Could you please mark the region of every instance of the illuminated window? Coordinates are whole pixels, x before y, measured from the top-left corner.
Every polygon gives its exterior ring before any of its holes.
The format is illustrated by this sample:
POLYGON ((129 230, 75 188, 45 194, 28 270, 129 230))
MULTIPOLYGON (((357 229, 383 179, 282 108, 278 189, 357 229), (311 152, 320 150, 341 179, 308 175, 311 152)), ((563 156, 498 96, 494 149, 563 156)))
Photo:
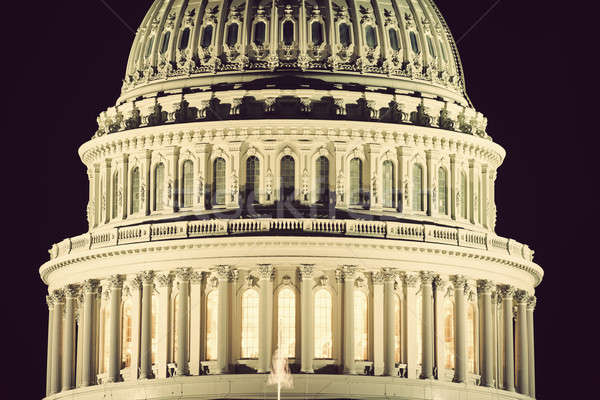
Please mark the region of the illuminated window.
POLYGON ((422 296, 419 292, 416 297, 415 305, 416 309, 415 312, 416 316, 415 320, 416 326, 416 361, 417 365, 422 365, 422 296))
POLYGON ((394 197, 395 190, 394 167, 392 161, 386 160, 383 164, 383 203, 384 207, 391 208, 395 206, 395 195, 394 197))
POLYGON ((242 358, 258 358, 259 337, 259 295, 255 290, 250 289, 245 291, 242 297, 242 310, 241 355, 242 358))
POLYGON ((202 33, 201 42, 201 47, 204 48, 208 48, 212 43, 213 30, 213 26, 211 25, 206 25, 202 33))
POLYGON ((355 158, 350 161, 350 205, 360 205, 362 202, 362 160, 358 158, 355 158))
POLYGON ((415 33, 411 31, 409 36, 410 36, 411 47, 414 53, 417 54, 419 53, 419 46, 417 38, 415 33))
POLYGON ((438 173, 438 209, 440 214, 448 214, 448 206, 447 183, 447 174, 445 168, 439 168, 438 173))
POLYGON ((316 184, 317 196, 317 202, 323 204, 328 204, 329 200, 329 160, 324 156, 320 156, 317 160, 316 164, 317 180, 316 184))
POLYGON ((355 356, 355 360, 368 360, 368 315, 367 296, 362 290, 354 290, 354 312, 355 356))
POLYGON ((169 45, 169 44, 171 33, 170 31, 166 31, 163 36, 163 39, 160 51, 161 54, 163 54, 167 52, 169 45))
POLYGON ((193 204, 193 182, 194 178, 193 169, 193 161, 187 160, 183 163, 182 170, 182 181, 181 186, 183 191, 182 196, 182 207, 191 207, 193 204))
POLYGON ((239 27, 237 23, 233 23, 229 25, 228 25, 227 29, 226 42, 227 46, 232 47, 236 45, 237 43, 238 33, 239 27))
POLYGON ((133 214, 139 212, 140 202, 140 181, 139 168, 135 167, 131 174, 131 195, 130 197, 131 201, 130 212, 133 214))
POLYGON ((225 183, 226 165, 224 159, 219 157, 214 160, 213 167, 213 205, 225 205, 225 196, 226 192, 225 183))
POLYGON ((295 303, 295 294, 293 290, 289 288, 283 288, 278 295, 278 341, 280 353, 282 357, 291 358, 295 357, 296 334, 295 303))
POLYGON ((470 303, 467 308, 467 342, 466 349, 467 353, 468 371, 470 373, 475 373, 475 308, 474 304, 470 303))
POLYGON ((311 24, 311 35, 312 43, 317 46, 321 45, 323 42, 323 26, 320 22, 316 21, 311 24))
POLYGON ((218 290, 212 290, 207 296, 206 323, 206 360, 217 360, 218 333, 218 290))
POLYGON ((401 306, 400 299, 398 295, 394 295, 394 314, 395 318, 394 325, 394 335, 395 357, 395 362, 399 363, 401 359, 401 347, 400 342, 401 344, 401 306))
POLYGON ((189 28, 185 28, 182 33, 179 45, 179 49, 182 50, 186 49, 188 47, 189 43, 190 34, 190 30, 189 28))
POLYGON ((266 32, 266 25, 264 22, 260 21, 254 25, 254 43, 259 46, 263 44, 265 40, 266 32))
POLYGON ((155 168, 154 177, 154 211, 158 211, 163 209, 164 205, 164 174, 165 168, 163 163, 159 163, 155 168))
POLYGON ((287 200, 289 201, 294 200, 295 193, 295 163, 294 158, 288 155, 283 157, 280 164, 281 172, 281 200, 287 200))
POLYGON ((455 330, 454 321, 454 306, 452 302, 447 299, 444 303, 443 316, 444 326, 444 334, 443 338, 444 342, 444 352, 445 362, 444 364, 446 369, 454 369, 454 356, 455 346, 454 339, 455 341, 454 328, 455 330))
POLYGON ((400 47, 398 36, 396 29, 392 28, 388 30, 390 45, 394 51, 399 51, 400 47))
POLYGON ((157 295, 153 295, 151 305, 152 310, 151 315, 152 315, 151 320, 151 332, 152 330, 151 339, 151 358, 153 365, 156 361, 156 357, 158 349, 158 299, 157 295))
POLYGON ((461 173, 461 194, 460 198, 461 202, 460 206, 461 208, 461 217, 466 219, 467 217, 467 178, 465 172, 461 173))
POLYGON ((288 20, 283 23, 283 41, 284 45, 288 46, 292 44, 294 40, 294 25, 292 21, 288 20))
POLYGON ((248 204, 254 203, 258 203, 259 199, 260 183, 260 164, 259 160, 256 156, 252 156, 247 159, 246 164, 246 200, 248 204))
POLYGON ((314 357, 318 359, 328 359, 332 357, 332 299, 330 293, 325 289, 320 289, 315 293, 314 304, 314 357))
POLYGON ((369 25, 365 28, 365 32, 366 42, 367 46, 372 49, 376 48, 378 43, 377 39, 377 35, 374 27, 370 25, 369 25))
POLYGON ((119 184, 118 172, 113 173, 112 186, 112 192, 111 196, 112 204, 112 217, 113 219, 117 218, 118 210, 118 182, 119 184))
POLYGON ((103 329, 101 333, 102 337, 102 372, 107 373, 109 364, 110 342, 110 311, 107 306, 102 312, 102 323, 103 329))
POLYGON ((133 330, 132 317, 132 305, 130 300, 128 300, 123 303, 122 321, 122 353, 121 368, 126 368, 130 366, 132 357, 133 347, 133 335, 132 328, 133 330))
POLYGON ((424 211, 423 192, 423 167, 418 164, 413 164, 413 172, 412 176, 413 180, 413 211, 424 211))

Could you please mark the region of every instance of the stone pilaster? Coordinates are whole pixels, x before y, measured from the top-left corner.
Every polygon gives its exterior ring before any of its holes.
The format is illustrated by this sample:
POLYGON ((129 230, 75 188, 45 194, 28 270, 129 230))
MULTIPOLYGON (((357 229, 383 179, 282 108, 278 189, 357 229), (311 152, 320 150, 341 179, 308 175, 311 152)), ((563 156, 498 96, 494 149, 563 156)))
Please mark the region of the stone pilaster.
POLYGON ((258 373, 270 372, 270 365, 272 350, 270 346, 271 342, 270 338, 272 333, 272 315, 273 311, 272 306, 273 291, 272 290, 271 282, 274 271, 273 267, 269 264, 260 264, 258 267, 258 272, 260 292, 259 303, 259 352, 258 373))
POLYGON ((178 166, 179 162, 179 146, 170 146, 167 150, 168 167, 167 182, 167 206, 171 212, 175 212, 179 209, 178 199, 178 191, 175 189, 179 187, 179 170, 178 166))
POLYGON ((110 334, 109 341, 109 358, 107 382, 117 382, 122 380, 120 373, 121 355, 121 310, 123 282, 124 278, 120 275, 115 275, 110 277, 109 284, 110 312, 110 321, 109 330, 110 334))
POLYGON ((343 370, 344 374, 355 374, 355 348, 354 327, 355 323, 354 308, 354 291, 357 271, 357 267, 353 265, 346 265, 342 267, 342 274, 344 282, 343 333, 344 337, 343 344, 343 370))
POLYGON ((439 161, 439 152, 434 150, 428 150, 426 153, 427 177, 426 181, 427 189, 427 196, 426 207, 427 215, 434 216, 438 214, 438 203, 439 189, 437 179, 437 173, 439 161))
POLYGON ((373 361, 374 375, 383 375, 385 370, 386 358, 386 346, 385 348, 387 337, 386 325, 387 309, 384 290, 384 282, 385 276, 384 271, 371 272, 371 276, 373 291, 373 310, 383 310, 383 313, 379 312, 373 313, 373 361))
POLYGON ((77 287, 69 285, 64 289, 65 297, 65 312, 63 338, 62 349, 63 347, 62 362, 62 390, 64 391, 73 389, 75 385, 75 311, 78 292, 77 287))
POLYGON ((494 286, 492 282, 488 280, 480 280, 478 283, 478 292, 482 309, 481 317, 482 319, 482 359, 481 386, 494 387, 494 344, 493 331, 492 299, 491 297, 494 286))
POLYGON ((152 298, 154 287, 154 271, 145 271, 142 276, 142 297, 140 347, 140 370, 139 379, 152 379, 154 376, 152 369, 152 298))
POLYGON ((422 340, 422 367, 420 379, 433 379, 433 356, 434 347, 433 338, 434 334, 433 303, 432 305, 433 296, 432 285, 434 276, 433 273, 425 271, 421 271, 420 275, 421 281, 422 311, 421 328, 422 340))
POLYGON ((451 278, 454 288, 455 310, 455 373, 453 381, 461 383, 466 382, 467 376, 467 364, 466 341, 466 303, 465 299, 466 285, 466 280, 464 276, 460 275, 456 275, 451 278))
POLYGON ((53 321, 52 346, 51 389, 50 391, 52 395, 61 391, 62 359, 63 354, 62 347, 63 325, 63 313, 65 302, 64 290, 55 290, 52 295, 54 306, 53 321))
POLYGON ((143 284, 141 276, 137 275, 127 282, 132 306, 132 351, 128 377, 133 380, 137 380, 140 364, 140 349, 142 310, 142 294, 143 284))
POLYGON ((522 290, 518 290, 515 295, 517 311, 516 328, 516 335, 517 357, 516 361, 517 379, 516 383, 518 392, 525 395, 529 395, 529 363, 528 359, 529 353, 528 346, 527 317, 527 308, 529 297, 526 291, 522 290))
POLYGON ((190 375, 188 358, 189 360, 189 351, 188 347, 189 339, 189 311, 188 309, 189 289, 192 272, 191 268, 181 268, 176 271, 176 277, 178 284, 178 305, 176 318, 177 328, 177 335, 176 339, 177 343, 176 363, 177 367, 176 374, 178 376, 190 375))
POLYGON ((514 378, 515 377, 514 370, 513 324, 513 296, 515 292, 514 287, 506 285, 498 287, 499 295, 501 296, 503 309, 503 335, 504 343, 503 370, 504 390, 511 391, 515 391, 514 378))
POLYGON ((83 340, 82 371, 82 377, 81 386, 84 387, 92 385, 95 383, 94 368, 94 351, 96 347, 94 341, 94 322, 96 315, 97 306, 96 306, 99 282, 96 280, 86 280, 83 285, 84 299, 84 319, 83 340))
POLYGON ((399 212, 411 212, 410 193, 411 193, 410 180, 410 160, 414 153, 414 149, 410 147, 400 147, 398 150, 398 191, 400 195, 399 204, 399 212))
POLYGON ((528 349, 528 358, 529 366, 528 370, 529 374, 529 393, 530 397, 535 398, 535 363, 534 340, 534 317, 533 315, 536 304, 536 296, 530 296, 528 300, 527 307, 527 317, 528 349))
POLYGON ((313 359, 314 355, 313 340, 313 295, 312 291, 313 281, 314 264, 304 264, 299 267, 299 272, 301 280, 301 372, 306 373, 313 373, 313 359))
POLYGON ((434 314, 434 340, 435 344, 434 349, 435 349, 434 356, 434 364, 437 369, 437 374, 436 378, 440 379, 445 376, 445 365, 444 342, 444 301, 447 283, 448 283, 447 278, 438 275, 433 278, 434 314))

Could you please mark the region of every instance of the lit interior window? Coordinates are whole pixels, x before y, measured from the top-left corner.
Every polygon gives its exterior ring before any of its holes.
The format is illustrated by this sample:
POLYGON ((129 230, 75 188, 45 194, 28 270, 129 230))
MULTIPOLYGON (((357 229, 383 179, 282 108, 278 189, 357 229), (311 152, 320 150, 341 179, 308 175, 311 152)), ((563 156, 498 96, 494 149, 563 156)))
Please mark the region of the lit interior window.
POLYGON ((395 318, 394 329, 394 335, 395 339, 394 343, 395 347, 395 362, 399 364, 401 357, 401 344, 400 346, 401 340, 401 305, 399 296, 395 295, 394 298, 394 314, 395 318))
POLYGON ((328 359, 332 357, 332 301, 330 293, 325 289, 319 289, 315 295, 314 304, 314 357, 318 359, 328 359))
POLYGON ((193 182, 194 178, 193 169, 193 162, 187 159, 183 164, 182 179, 183 181, 181 185, 183 190, 182 199, 182 207, 191 207, 193 204, 193 182))
POLYGON ((475 371, 475 326, 474 328, 475 320, 475 308, 474 304, 469 304, 467 308, 467 348, 468 372, 473 374, 475 371))
POLYGON ((295 356, 296 335, 295 304, 295 294, 293 290, 289 288, 284 288, 279 292, 278 299, 278 340, 280 353, 283 357, 290 358, 294 358, 295 356))
POLYGON ((423 192, 423 169, 421 165, 415 164, 413 167, 413 183, 412 181, 413 187, 413 211, 424 211, 423 192))
POLYGON ((237 40, 239 27, 237 23, 233 23, 227 26, 227 37, 226 42, 227 46, 232 47, 236 45, 237 44, 237 40))
POLYGON ((444 325, 444 345, 445 367, 447 369, 454 369, 454 353, 455 349, 454 336, 454 306, 452 302, 447 299, 444 303, 443 315, 444 325))
POLYGON ((260 164, 259 160, 256 156, 252 156, 247 159, 246 164, 246 200, 249 204, 252 203, 258 203, 259 199, 260 183, 260 164))
POLYGON ((254 29, 254 43, 259 46, 263 44, 265 40, 266 30, 266 25, 264 22, 260 21, 255 24, 254 29))
POLYGON ((163 163, 159 163, 155 168, 154 193, 154 211, 162 210, 164 206, 164 174, 165 168, 163 163))
POLYGON ((206 360, 217 360, 218 333, 218 321, 217 317, 218 313, 218 290, 212 290, 207 297, 206 322, 206 360))
POLYGON ((206 48, 208 48, 212 43, 213 30, 213 26, 211 25, 207 25, 204 29, 202 33, 201 42, 201 47, 206 48))
POLYGON ((354 290, 354 313, 355 347, 355 360, 368 360, 368 315, 367 296, 362 290, 354 290))
POLYGON ((128 368, 131 364, 132 354, 133 348, 132 315, 132 305, 130 300, 126 300, 123 305, 122 324, 123 333, 122 331, 122 364, 121 368, 128 368))
POLYGON ((158 299, 156 295, 152 295, 152 302, 151 306, 152 310, 151 315, 152 313, 151 323, 152 327, 151 328, 152 332, 151 339, 151 354, 152 364, 156 363, 156 357, 158 349, 158 299))
POLYGON ((316 166, 317 174, 317 202, 323 204, 328 204, 329 200, 329 160, 324 156, 320 156, 317 160, 316 166))
POLYGON ((259 338, 258 340, 259 332, 259 295, 255 290, 249 289, 243 294, 242 301, 242 322, 241 357, 246 359, 257 358, 258 356, 259 338))

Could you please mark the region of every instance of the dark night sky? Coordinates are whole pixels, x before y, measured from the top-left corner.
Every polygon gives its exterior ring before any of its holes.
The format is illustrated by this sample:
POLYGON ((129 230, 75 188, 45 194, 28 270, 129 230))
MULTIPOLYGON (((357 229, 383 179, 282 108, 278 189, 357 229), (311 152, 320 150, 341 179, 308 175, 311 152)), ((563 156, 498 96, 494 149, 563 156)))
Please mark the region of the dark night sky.
MULTIPOLYGON (((567 379, 564 375, 578 351, 575 346, 566 348, 563 330, 575 321, 585 331, 576 310, 567 310, 565 301, 574 299, 572 282, 578 277, 571 268, 587 266, 588 262, 573 243, 584 232, 574 227, 579 221, 568 214, 569 222, 557 218, 557 212, 575 213, 584 207, 571 201, 585 190, 582 182, 574 193, 563 186, 574 179, 561 169, 570 162, 581 164, 583 160, 561 160, 562 156, 573 157, 570 141, 558 139, 575 133, 564 124, 572 116, 564 108, 568 103, 561 91, 569 85, 556 80, 567 73, 557 56, 557 49, 565 49, 564 26, 554 26, 555 16, 537 2, 503 0, 458 44, 466 76, 468 93, 477 110, 488 117, 488 133, 508 151, 499 173, 496 185, 498 216, 497 233, 528 244, 536 251, 535 260, 546 270, 546 277, 537 291, 536 328, 537 388, 538 398, 557 398, 557 383, 567 379), (557 317, 562 323, 554 324, 557 317)), ((26 165, 11 163, 8 173, 24 188, 17 193, 21 209, 13 226, 15 245, 6 251, 17 255, 6 266, 15 269, 7 295, 26 295, 13 316, 32 328, 13 331, 17 337, 27 341, 27 346, 17 348, 25 366, 10 366, 13 376, 23 375, 19 399, 41 398, 45 381, 47 310, 44 299, 46 289, 36 270, 48 258, 47 250, 51 244, 86 231, 87 178, 85 169, 77 154, 78 147, 93 135, 97 114, 113 104, 118 96, 133 35, 99 0, 75 1, 44 1, 31 23, 34 29, 22 34, 22 43, 31 40, 38 42, 35 53, 17 43, 17 57, 25 65, 20 68, 23 78, 4 75, 9 91, 15 91, 7 100, 19 112, 8 122, 16 124, 11 131, 15 144, 4 149, 13 155, 35 160, 26 165), (22 153, 23 143, 30 149, 22 153), (23 221, 22 208, 27 212, 23 221)), ((495 0, 436 0, 457 40, 494 4, 495 0)), ((150 0, 107 1, 127 23, 136 30, 150 4, 150 0)))

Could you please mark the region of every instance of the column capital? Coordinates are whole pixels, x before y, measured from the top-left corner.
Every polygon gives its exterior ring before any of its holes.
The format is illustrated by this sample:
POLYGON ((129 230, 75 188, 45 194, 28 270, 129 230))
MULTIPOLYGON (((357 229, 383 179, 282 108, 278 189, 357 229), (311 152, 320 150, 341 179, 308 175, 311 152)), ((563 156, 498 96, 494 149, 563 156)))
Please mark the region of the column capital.
POLYGON ((213 268, 213 270, 217 277, 219 281, 227 281, 231 280, 233 271, 232 266, 228 265, 218 265, 213 268))
POLYGON ((52 297, 54 305, 64 303, 65 297, 65 293, 63 289, 57 289, 52 292, 52 297))
POLYGON ((136 276, 132 278, 133 279, 127 281, 127 285, 130 289, 131 290, 141 290, 143 284, 142 281, 142 276, 140 275, 136 275, 136 276))
POLYGON ((477 290, 479 294, 482 294, 491 295, 491 294, 495 287, 494 283, 490 280, 478 280, 477 283, 477 290))
POLYGON ((143 284, 148 285, 149 285, 153 284, 155 276, 155 275, 154 271, 149 270, 151 271, 146 271, 142 272, 141 277, 140 275, 143 284))
POLYGON ((83 292, 87 294, 88 293, 93 294, 97 293, 97 292, 99 288, 99 280, 95 279, 90 279, 83 282, 83 292))
POLYGON ((433 279, 433 285, 438 292, 442 292, 448 283, 448 281, 443 279, 440 275, 436 275, 433 279))
POLYGON ((178 268, 175 272, 176 279, 183 282, 190 281, 192 277, 193 273, 192 269, 187 267, 183 268, 178 268))
POLYGON ((513 297, 515 293, 515 289, 513 286, 507 285, 498 285, 498 291, 499 297, 503 300, 512 300, 513 297))
POLYGON ((427 286, 431 286, 433 282, 434 278, 434 276, 433 272, 427 271, 420 271, 419 274, 421 282, 421 284, 427 286))
POLYGON ((54 303, 53 298, 50 294, 48 295, 46 295, 46 302, 49 309, 49 310, 53 308, 54 307, 54 303))
POLYGON ((73 299, 78 297, 79 293, 79 286, 70 284, 71 285, 66 285, 64 289, 65 297, 68 299, 73 299))
POLYGON ((528 295, 527 291, 523 290, 516 290, 514 297, 515 301, 516 299, 517 304, 527 304, 529 299, 529 295, 528 295))
POLYGON ((455 290, 464 289, 467 283, 467 282, 466 278, 462 275, 454 275, 450 277, 450 281, 453 283, 455 290))
POLYGON ((190 280, 192 284, 201 284, 204 278, 204 272, 200 271, 193 271, 191 275, 190 280))
POLYGON ((298 269, 300 277, 304 280, 308 280, 312 279, 314 271, 314 264, 301 264, 301 265, 298 269))
POLYGON ((167 273, 162 273, 156 274, 156 281, 159 287, 166 287, 168 286, 172 283, 173 279, 173 274, 170 272, 165 272, 167 273))
POLYGON ((536 296, 530 296, 528 299, 527 305, 527 309, 532 311, 534 310, 536 306, 537 300, 536 296))
POLYGON ((403 272, 402 275, 403 282, 409 287, 416 287, 419 277, 416 273, 411 273, 403 272))
POLYGON ((382 285, 385 279, 385 272, 381 270, 377 271, 371 272, 371 277, 373 285, 382 285))
POLYGON ((259 280, 270 280, 274 277, 273 276, 275 270, 271 264, 259 264, 257 269, 258 273, 259 280))
POLYGON ((125 278, 123 275, 111 275, 108 281, 109 282, 109 286, 108 284, 109 289, 123 289, 123 286, 125 278))
POLYGON ((345 280, 354 280, 357 278, 358 266, 354 265, 345 265, 341 266, 340 270, 342 274, 342 278, 345 280))

